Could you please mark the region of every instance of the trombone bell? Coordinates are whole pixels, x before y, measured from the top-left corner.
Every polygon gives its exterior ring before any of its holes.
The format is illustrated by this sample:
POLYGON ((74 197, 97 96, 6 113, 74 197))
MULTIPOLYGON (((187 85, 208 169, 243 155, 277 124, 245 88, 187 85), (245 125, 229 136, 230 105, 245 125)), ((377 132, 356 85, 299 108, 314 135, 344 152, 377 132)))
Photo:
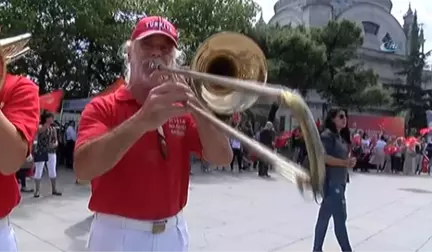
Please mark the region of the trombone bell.
POLYGON ((31 37, 30 33, 20 35, 16 36, 2 39, 0 39, 0 89, 2 88, 6 74, 7 70, 7 64, 10 63, 19 58, 29 51, 29 47, 26 47, 31 37))
MULTIPOLYGON (((221 32, 210 37, 201 45, 196 53, 191 65, 191 70, 214 75, 252 81, 250 85, 265 85, 267 78, 267 67, 266 58, 264 54, 257 44, 252 40, 244 35, 232 32, 221 32)), ((213 111, 218 114, 228 115, 246 110, 254 104, 258 99, 258 95, 242 92, 207 81, 192 79, 192 86, 199 98, 213 111)))

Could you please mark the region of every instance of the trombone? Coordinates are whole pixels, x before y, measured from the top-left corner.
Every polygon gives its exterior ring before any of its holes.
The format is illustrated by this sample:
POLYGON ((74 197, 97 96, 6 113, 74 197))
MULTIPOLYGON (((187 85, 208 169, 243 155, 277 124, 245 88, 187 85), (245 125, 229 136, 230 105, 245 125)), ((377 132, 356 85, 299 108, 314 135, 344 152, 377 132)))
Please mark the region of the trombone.
POLYGON ((31 33, 22 34, 17 36, 1 39, 0 40, 0 89, 2 88, 6 76, 7 68, 7 64, 11 63, 22 57, 31 50, 29 47, 26 47, 31 37, 31 33))
POLYGON ((254 153, 262 160, 271 164, 274 169, 286 179, 296 184, 302 195, 305 190, 310 190, 315 198, 322 197, 325 177, 324 149, 312 114, 302 97, 296 92, 292 90, 266 86, 267 76, 267 65, 265 55, 256 43, 244 35, 232 32, 222 32, 209 37, 199 48, 192 62, 190 69, 181 69, 167 66, 155 61, 150 64, 154 69, 173 75, 181 75, 190 79, 192 88, 200 100, 215 113, 228 115, 246 110, 256 102, 259 96, 265 96, 273 99, 282 105, 290 108, 295 116, 299 121, 307 149, 309 164, 309 169, 304 168, 280 155, 278 155, 268 148, 221 121, 212 114, 191 104, 187 104, 190 109, 204 117, 220 130, 229 136, 238 140, 247 148, 254 153))

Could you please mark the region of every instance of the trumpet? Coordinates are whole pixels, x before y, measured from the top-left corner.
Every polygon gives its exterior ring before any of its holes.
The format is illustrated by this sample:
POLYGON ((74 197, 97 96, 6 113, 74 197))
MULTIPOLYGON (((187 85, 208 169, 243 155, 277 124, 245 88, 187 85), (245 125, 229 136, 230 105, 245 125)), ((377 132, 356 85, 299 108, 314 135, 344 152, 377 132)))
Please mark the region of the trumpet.
POLYGON ((325 177, 324 149, 312 114, 303 98, 296 92, 289 89, 277 88, 266 85, 267 79, 267 65, 265 55, 256 43, 244 35, 233 32, 221 32, 210 37, 200 45, 192 61, 190 69, 183 69, 170 67, 155 61, 150 64, 154 70, 173 75, 180 75, 191 80, 190 85, 199 99, 214 113, 225 115, 241 112, 251 107, 261 95, 268 97, 291 109, 295 117, 299 120, 308 153, 309 169, 305 168, 274 152, 270 149, 217 119, 215 115, 191 104, 187 104, 190 109, 207 119, 217 128, 230 137, 238 140, 247 148, 254 153, 262 160, 269 163, 283 177, 296 185, 302 194, 307 190, 312 192, 315 200, 323 195, 323 188, 325 177))
POLYGON ((26 47, 31 37, 30 33, 20 35, 16 36, 2 39, 0 39, 0 90, 3 86, 6 74, 7 70, 7 64, 11 63, 22 57, 31 50, 29 47, 26 47))

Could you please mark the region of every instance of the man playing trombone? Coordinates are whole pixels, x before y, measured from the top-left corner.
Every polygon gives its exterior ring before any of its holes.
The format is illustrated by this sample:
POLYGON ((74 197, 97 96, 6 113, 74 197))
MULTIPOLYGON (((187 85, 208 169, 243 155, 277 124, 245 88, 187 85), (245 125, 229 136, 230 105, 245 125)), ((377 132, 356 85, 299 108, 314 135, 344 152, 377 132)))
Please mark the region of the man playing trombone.
POLYGON ((171 67, 178 66, 181 54, 178 48, 178 34, 176 28, 168 21, 161 17, 153 16, 143 18, 138 22, 124 48, 126 68, 126 85, 120 88, 113 94, 93 99, 83 112, 80 122, 74 157, 75 172, 79 179, 92 180, 92 193, 88 207, 96 213, 90 231, 88 247, 92 251, 186 251, 188 247, 188 235, 186 223, 181 213, 187 202, 189 176, 189 158, 191 152, 203 157, 208 161, 216 165, 226 165, 232 161, 232 153, 227 137, 208 123, 206 119, 188 110, 187 103, 205 110, 189 87, 183 82, 167 73, 162 74, 151 67, 154 60, 171 67))
POLYGON ((6 74, 6 64, 15 59, 14 55, 24 47, 26 42, 30 37, 30 34, 0 40, 0 144, 0 158, 1 162, 0 169, 0 251, 18 251, 14 232, 9 220, 9 215, 12 211, 19 203, 21 198, 15 174, 26 161, 26 157, 30 154, 34 138, 38 129, 39 115, 39 91, 38 86, 26 77, 6 74))

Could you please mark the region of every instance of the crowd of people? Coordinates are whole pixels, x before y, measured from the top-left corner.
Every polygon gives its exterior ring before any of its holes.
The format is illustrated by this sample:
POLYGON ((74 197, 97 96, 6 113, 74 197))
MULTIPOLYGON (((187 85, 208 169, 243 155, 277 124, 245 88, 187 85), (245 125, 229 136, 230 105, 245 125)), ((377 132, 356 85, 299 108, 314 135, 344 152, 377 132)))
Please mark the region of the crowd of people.
MULTIPOLYGON (((238 140, 234 138, 230 138, 230 145, 233 153, 233 157, 229 167, 232 172, 236 170, 239 172, 243 172, 252 169, 257 171, 259 177, 270 177, 269 173, 269 169, 271 169, 271 165, 260 159, 252 152, 247 148, 238 140)), ((263 126, 258 123, 253 128, 251 121, 246 120, 240 123, 236 123, 231 121, 229 123, 235 128, 247 136, 256 140, 268 148, 276 150, 274 145, 277 133, 272 122, 268 121, 263 126)), ((204 172, 210 172, 210 166, 205 160, 198 160, 192 156, 192 164, 199 162, 201 165, 201 170, 204 172)), ((220 166, 215 166, 216 170, 226 170, 228 167, 220 166)))
POLYGON ((352 152, 358 161, 354 170, 358 170, 368 172, 371 168, 379 172, 393 173, 409 175, 425 173, 430 174, 430 159, 432 156, 432 143, 427 141, 427 138, 422 136, 400 137, 391 136, 387 135, 383 132, 376 134, 369 134, 363 130, 355 129, 352 135, 352 152))
MULTIPOLYGON (((432 141, 428 141, 426 135, 417 134, 407 137, 399 137, 386 134, 385 128, 378 132, 369 131, 363 129, 351 128, 346 134, 349 138, 351 142, 349 147, 351 155, 357 159, 356 165, 353 169, 354 171, 367 172, 374 170, 377 172, 382 172, 408 175, 426 173, 430 175, 431 170, 432 148, 432 141)), ((290 139, 286 142, 286 146, 289 146, 289 157, 301 165, 306 161, 307 153, 305 144, 302 137, 301 130, 297 128, 292 131, 290 139)), ((321 133, 325 128, 320 126, 319 129, 321 133)))

